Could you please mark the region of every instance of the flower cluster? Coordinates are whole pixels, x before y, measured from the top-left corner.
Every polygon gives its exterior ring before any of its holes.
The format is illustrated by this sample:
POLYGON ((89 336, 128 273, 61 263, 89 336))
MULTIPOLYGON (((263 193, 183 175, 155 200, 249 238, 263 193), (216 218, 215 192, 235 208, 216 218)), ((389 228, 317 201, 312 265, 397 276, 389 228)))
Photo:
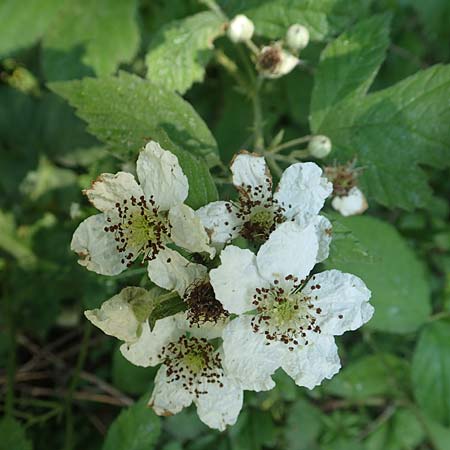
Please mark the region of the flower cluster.
POLYGON ((128 287, 104 303, 100 309, 86 311, 86 317, 103 331, 122 340, 121 353, 132 363, 139 366, 159 366, 149 404, 158 415, 173 415, 194 402, 201 420, 210 427, 222 430, 235 423, 242 406, 244 390, 262 391, 274 388, 273 374, 281 367, 298 385, 311 389, 338 372, 340 363, 334 337, 358 328, 371 318, 374 308, 369 304, 370 292, 362 280, 353 275, 333 270, 318 272, 314 266, 328 257, 332 228, 330 221, 319 213, 333 188, 318 166, 310 162, 293 164, 284 171, 275 190, 264 157, 243 151, 231 163, 232 179, 238 193, 234 200, 212 202, 196 211, 184 204, 189 190, 188 182, 175 156, 152 141, 140 153, 135 167, 140 185, 131 173, 103 174, 84 193, 100 213, 84 220, 73 234, 72 249, 79 254, 79 263, 102 275, 117 275, 139 258, 146 263, 149 277, 158 292, 169 291, 157 297, 154 292, 140 287, 128 287), (180 307, 175 310, 161 307, 172 302, 180 307))

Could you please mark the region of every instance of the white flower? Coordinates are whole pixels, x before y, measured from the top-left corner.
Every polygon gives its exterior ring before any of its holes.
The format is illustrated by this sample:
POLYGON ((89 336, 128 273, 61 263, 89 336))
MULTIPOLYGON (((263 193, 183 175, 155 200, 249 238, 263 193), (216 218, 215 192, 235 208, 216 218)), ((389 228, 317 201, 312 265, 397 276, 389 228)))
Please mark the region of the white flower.
POLYGON ((348 216, 360 214, 367 210, 368 206, 367 200, 362 192, 358 187, 354 186, 350 190, 347 195, 343 196, 338 196, 334 197, 331 203, 332 207, 344 216, 348 216))
POLYGON ((239 202, 216 201, 199 209, 197 213, 211 237, 211 241, 216 244, 221 244, 229 242, 240 235, 249 240, 263 243, 275 229, 282 223, 286 221, 294 221, 301 229, 314 222, 323 236, 321 240, 324 245, 323 252, 324 258, 328 256, 327 248, 330 238, 331 225, 327 219, 318 215, 326 199, 332 193, 332 184, 322 175, 322 171, 319 166, 311 162, 294 164, 287 168, 282 176, 276 192, 272 194, 272 179, 263 157, 245 151, 236 156, 230 167, 233 173, 233 182, 239 192, 239 202))
POLYGON ((243 388, 256 391, 271 389, 274 385, 271 375, 281 366, 300 386, 312 388, 339 371, 340 364, 333 336, 358 328, 368 321, 373 313, 373 308, 368 302, 371 293, 358 277, 335 270, 331 270, 313 275, 308 275, 316 262, 319 244, 313 223, 300 232, 294 223, 288 222, 279 226, 261 247, 256 256, 248 250, 232 246, 226 247, 221 254, 221 265, 210 272, 211 283, 218 298, 229 312, 240 315, 226 326, 222 334, 225 357, 225 367, 238 377, 243 388))
POLYGON ((240 14, 233 18, 229 24, 227 32, 228 37, 231 41, 236 43, 250 40, 252 38, 254 31, 254 25, 252 21, 244 15, 240 14))
POLYGON ((278 78, 291 72, 300 62, 298 58, 282 49, 279 44, 274 44, 270 46, 265 46, 262 48, 258 57, 258 71, 266 78, 278 78))
MULTIPOLYGON (((234 424, 242 407, 243 397, 242 389, 234 377, 229 376, 223 365, 223 348, 216 349, 205 337, 198 337, 191 332, 196 330, 188 327, 183 314, 174 315, 157 321, 152 332, 146 322, 139 340, 131 344, 126 343, 121 346, 121 353, 133 364, 146 367, 161 364, 155 379, 155 386, 149 404, 158 415, 169 415, 176 414, 193 402, 197 407, 199 418, 206 424, 212 428, 224 430, 226 426, 234 424), (190 336, 186 336, 185 331, 190 331, 190 336)), ((211 334, 211 329, 207 330, 211 334)))
POLYGON ((192 403, 196 405, 199 418, 210 427, 223 431, 227 425, 233 425, 236 421, 243 404, 243 392, 238 382, 225 371, 223 365, 223 352, 221 348, 215 350, 213 345, 203 338, 181 336, 177 341, 169 343, 160 350, 162 364, 155 378, 155 386, 149 404, 158 415, 171 415, 177 413, 192 403))
POLYGON ((171 241, 191 252, 207 252, 214 256, 214 250, 208 245, 209 239, 207 234, 193 210, 182 202, 187 198, 189 188, 188 181, 181 168, 175 155, 162 149, 157 142, 150 141, 140 153, 137 162, 137 174, 141 184, 138 184, 132 174, 125 172, 114 174, 105 173, 100 176, 85 193, 93 205, 103 213, 88 218, 79 225, 73 236, 71 247, 79 256, 79 263, 88 269, 103 275, 117 275, 141 255, 145 262, 160 258, 160 254, 171 241))
POLYGON ((286 43, 291 49, 296 50, 302 50, 308 45, 309 41, 309 32, 307 28, 299 24, 295 24, 290 26, 286 34, 286 43))
MULTIPOLYGON (((150 400, 150 404, 158 415, 174 414, 194 402, 201 420, 209 426, 223 431, 227 425, 234 424, 241 408, 243 399, 242 389, 235 379, 229 376, 223 366, 223 348, 216 349, 208 340, 222 335, 224 322, 211 323, 206 320, 192 324, 188 315, 188 320, 183 312, 156 321, 152 331, 147 320, 154 303, 149 301, 149 292, 141 288, 126 288, 119 294, 104 303, 100 309, 84 312, 87 318, 106 333, 126 342, 119 348, 124 357, 137 366, 147 367, 162 364, 156 376, 155 387, 150 400)), ((189 287, 182 288, 185 282, 189 283, 185 275, 181 274, 181 282, 177 283, 180 291, 185 290, 189 300, 189 287)), ((197 279, 196 268, 190 266, 188 270, 193 280, 197 279)), ((203 308, 200 312, 204 313, 207 309, 203 308)))
POLYGON ((320 135, 316 135, 311 138, 308 145, 308 150, 311 156, 315 158, 321 159, 327 157, 331 151, 332 145, 330 139, 326 136, 320 135))

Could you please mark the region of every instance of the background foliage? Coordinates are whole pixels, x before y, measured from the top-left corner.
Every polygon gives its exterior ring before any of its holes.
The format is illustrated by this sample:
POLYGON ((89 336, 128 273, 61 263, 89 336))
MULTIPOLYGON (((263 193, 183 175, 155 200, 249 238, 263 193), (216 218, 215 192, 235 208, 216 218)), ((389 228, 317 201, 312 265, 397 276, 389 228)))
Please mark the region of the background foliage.
POLYGON ((371 206, 366 216, 337 219, 331 257, 325 265, 361 275, 372 291, 376 315, 360 332, 342 336, 339 345, 344 368, 335 378, 312 391, 297 388, 287 376, 277 372, 277 388, 267 393, 246 393, 246 405, 236 425, 222 434, 207 429, 191 409, 170 418, 159 418, 144 406, 155 370, 133 367, 119 353, 117 343, 91 328, 81 311, 97 306, 127 285, 149 285, 144 269, 136 267, 114 278, 99 277, 79 267, 68 246, 76 224, 93 212, 80 192, 100 173, 129 167, 143 143, 151 137, 176 154, 190 182, 189 204, 195 208, 217 198, 216 180, 223 196, 232 195, 223 180, 223 165, 241 148, 252 148, 253 124, 251 95, 239 88, 223 66, 225 54, 243 70, 236 48, 223 36, 226 19, 214 10, 214 2, 146 0, 25 0, 0 1, 0 267, 1 290, 0 381, 0 449, 35 450, 51 448, 197 450, 206 449, 361 450, 450 449, 450 236, 449 213, 450 183, 450 88, 449 3, 445 0, 221 0, 220 5, 229 17, 242 11, 254 21, 261 39, 281 39, 289 25, 298 21, 309 28, 313 42, 302 54, 308 65, 275 82, 266 83, 260 93, 266 142, 270 142, 282 128, 286 139, 314 132, 329 135, 335 147, 326 164, 354 159, 363 169, 361 184, 371 206))

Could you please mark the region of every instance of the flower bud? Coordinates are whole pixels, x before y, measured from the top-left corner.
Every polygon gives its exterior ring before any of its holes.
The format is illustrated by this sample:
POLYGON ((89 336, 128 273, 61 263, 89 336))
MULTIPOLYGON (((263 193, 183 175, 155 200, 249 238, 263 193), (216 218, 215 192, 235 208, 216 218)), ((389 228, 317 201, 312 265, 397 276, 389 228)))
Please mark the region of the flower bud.
POLYGON ((302 50, 308 45, 309 41, 309 32, 307 28, 299 24, 295 24, 290 26, 286 34, 286 43, 291 49, 296 50, 302 50))
POLYGON ((279 44, 275 44, 271 46, 266 46, 262 48, 258 58, 258 69, 261 73, 261 74, 267 78, 278 78, 290 72, 300 63, 298 58, 283 50, 279 44))
POLYGON ((346 196, 338 197, 334 197, 331 204, 334 209, 338 211, 341 215, 346 216, 356 215, 362 213, 368 208, 368 204, 366 199, 364 195, 360 189, 355 186, 350 190, 346 196))
POLYGON ((327 157, 331 151, 332 147, 331 140, 327 136, 321 135, 313 136, 308 145, 308 150, 311 156, 315 158, 321 159, 327 157))
POLYGON ((227 34, 230 40, 236 43, 246 41, 251 39, 253 35, 254 31, 254 25, 252 21, 247 17, 245 15, 239 14, 232 19, 228 27, 227 34))

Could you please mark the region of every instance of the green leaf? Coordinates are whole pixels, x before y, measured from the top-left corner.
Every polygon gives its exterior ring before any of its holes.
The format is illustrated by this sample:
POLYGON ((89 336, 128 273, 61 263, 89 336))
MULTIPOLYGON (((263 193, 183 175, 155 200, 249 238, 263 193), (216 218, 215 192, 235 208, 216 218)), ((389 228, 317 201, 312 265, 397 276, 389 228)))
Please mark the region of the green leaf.
POLYGON ((26 0, 19 2, 15 0, 3 0, 0 4, 0 56, 6 55, 12 52, 29 46, 35 43, 43 34, 56 14, 61 5, 61 0, 26 0))
POLYGON ((446 321, 438 321, 430 324, 425 327, 421 334, 414 353, 412 368, 412 378, 414 393, 417 401, 423 410, 433 419, 447 426, 450 426, 450 354, 448 348, 450 341, 450 323, 446 321))
POLYGON ((450 428, 442 426, 442 425, 432 420, 427 417, 423 417, 424 422, 426 430, 432 442, 435 450, 448 450, 448 445, 450 441, 450 428))
MULTIPOLYGON (((389 17, 385 15, 376 15, 364 21, 360 22, 328 45, 322 53, 318 70, 315 77, 315 82, 311 102, 311 110, 310 123, 313 130, 319 130, 322 123, 332 120, 328 115, 336 114, 336 110, 349 99, 358 98, 366 94, 368 89, 372 83, 378 70, 384 59, 389 40, 389 17)), ((348 115, 348 110, 341 113, 348 115)))
POLYGON ((371 257, 366 249, 347 226, 342 223, 340 215, 332 213, 326 215, 332 224, 332 240, 330 246, 330 253, 326 263, 331 266, 336 266, 343 263, 350 262, 356 263, 354 262, 362 261, 369 262, 371 257))
POLYGON ((206 65, 211 57, 214 39, 224 32, 224 20, 213 12, 205 11, 178 21, 172 22, 164 26, 154 35, 146 58, 147 72, 147 77, 156 83, 160 84, 170 90, 174 90, 183 93, 191 87, 194 82, 198 82, 203 80, 206 65))
MULTIPOLYGON (((425 207, 432 198, 426 175, 420 165, 426 165, 441 168, 449 164, 448 151, 450 144, 450 106, 447 101, 450 84, 450 66, 442 66, 438 65, 418 73, 386 89, 365 96, 350 95, 348 101, 340 101, 323 116, 311 121, 312 133, 327 135, 333 142, 332 157, 344 162, 356 157, 359 165, 365 168, 361 178, 363 190, 379 203, 388 207, 399 207, 409 210, 419 207, 425 207)), ((335 85, 330 78, 335 78, 335 72, 329 72, 326 90, 341 89, 337 80, 335 85)), ((325 56, 318 68, 319 74, 329 62, 325 56)), ((323 78, 315 87, 315 92, 321 92, 323 78)), ((342 64, 348 64, 344 57, 342 64)))
POLYGON ((344 369, 330 381, 324 384, 324 389, 327 393, 352 400, 362 400, 372 397, 385 395, 391 397, 398 393, 398 383, 404 384, 404 380, 408 378, 408 364, 402 359, 390 354, 378 354, 364 357, 353 363, 346 365, 344 369))
POLYGON ((365 443, 365 450, 393 450, 416 449, 424 437, 424 431, 422 426, 413 412, 407 409, 398 409, 391 418, 369 436, 365 443))
POLYGON ((364 15, 370 2, 366 0, 243 0, 223 1, 227 12, 232 16, 238 13, 244 13, 255 23, 256 33, 272 39, 283 38, 289 26, 295 23, 301 24, 307 27, 313 40, 323 40, 327 35, 345 27, 355 19, 364 15))
POLYGON ((262 449, 263 446, 274 447, 276 440, 276 435, 277 431, 275 425, 269 412, 265 412, 255 409, 250 411, 245 411, 241 413, 236 424, 230 429, 229 435, 233 450, 234 449, 248 449, 257 450, 262 449))
POLYGON ((286 426, 284 428, 284 437, 286 441, 286 450, 309 450, 314 447, 315 442, 319 435, 322 424, 321 423, 321 412, 306 400, 300 399, 289 410, 286 426))
POLYGON ((148 319, 150 327, 152 330, 157 320, 176 314, 187 309, 187 306, 183 299, 177 296, 163 301, 155 306, 150 315, 148 319))
POLYGON ((371 302, 375 309, 375 314, 367 326, 373 329, 395 333, 407 333, 416 330, 428 318, 430 311, 430 292, 421 263, 398 232, 389 224, 368 216, 360 216, 340 219, 344 226, 348 227, 356 238, 367 251, 371 257, 366 260, 354 261, 343 261, 336 264, 325 261, 325 267, 337 269, 357 275, 365 282, 372 293, 371 302))
POLYGON ((216 142, 206 125, 190 104, 175 93, 153 83, 122 71, 118 77, 107 77, 99 79, 86 78, 82 80, 51 83, 50 88, 63 97, 73 106, 77 108, 78 115, 87 122, 89 131, 103 141, 111 146, 113 152, 124 159, 136 157, 137 153, 150 138, 158 141, 162 147, 176 154, 190 184, 190 189, 187 203, 195 209, 217 198, 217 190, 207 167, 201 158, 210 166, 217 164, 219 160, 216 142))
POLYGON ((109 429, 102 450, 149 450, 153 448, 160 434, 160 420, 151 409, 147 406, 145 396, 142 400, 127 409, 122 411, 115 421, 114 421, 109 429))
POLYGON ((154 377, 158 368, 150 367, 146 368, 133 365, 128 360, 124 358, 119 349, 120 345, 115 350, 113 355, 112 376, 112 380, 115 387, 128 394, 135 395, 142 395, 150 390, 152 386, 154 377))
POLYGON ((0 443, 0 450, 32 450, 32 444, 26 437, 25 432, 23 426, 19 422, 14 419, 10 417, 5 417, 0 420, 0 434, 1 438, 0 443))
POLYGON ((139 42, 139 33, 135 17, 137 13, 137 0, 67 0, 56 19, 43 39, 43 60, 44 70, 49 80, 66 80, 94 74, 100 76, 109 75, 115 71, 120 63, 129 62, 137 51, 139 42))

